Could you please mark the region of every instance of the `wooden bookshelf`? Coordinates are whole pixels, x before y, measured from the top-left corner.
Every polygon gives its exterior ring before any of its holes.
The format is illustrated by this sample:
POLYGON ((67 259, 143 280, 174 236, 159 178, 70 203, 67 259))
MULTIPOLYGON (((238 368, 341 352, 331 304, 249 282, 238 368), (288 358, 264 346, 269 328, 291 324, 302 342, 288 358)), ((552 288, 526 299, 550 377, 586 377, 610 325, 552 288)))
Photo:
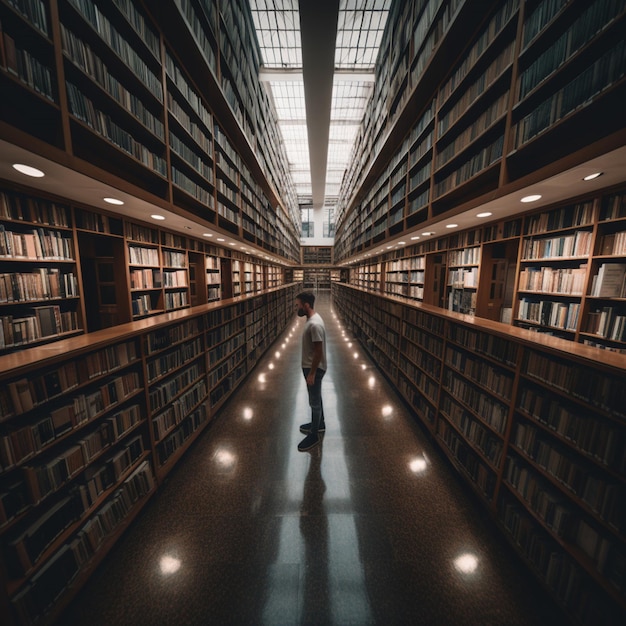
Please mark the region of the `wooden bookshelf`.
POLYGON ((172 312, 67 339, 47 349, 34 348, 0 356, 0 533, 3 545, 2 580, 6 581, 1 591, 8 624, 52 623, 159 485, 292 318, 297 284, 234 299, 172 312))
POLYGON ((613 190, 526 213, 511 220, 488 223, 483 227, 413 245, 375 258, 366 264, 350 266, 350 284, 370 290, 442 307, 449 310, 515 325, 540 333, 546 333, 607 350, 626 353, 625 329, 626 267, 624 246, 626 232, 623 190, 613 190))
POLYGON ((70 206, 34 197, 15 191, 0 191, 0 261, 2 270, 0 282, 0 300, 3 305, 3 313, 1 317, 0 352, 6 352, 56 340, 73 334, 82 333, 85 326, 80 284, 80 262, 76 253, 77 245, 70 206))
POLYGON ((572 2, 562 6, 549 0, 484 2, 478 12, 462 1, 393 3, 377 61, 375 86, 352 152, 350 165, 342 184, 336 212, 335 262, 346 260, 409 229, 455 214, 458 205, 494 198, 520 186, 529 175, 535 180, 571 166, 571 154, 597 156, 597 146, 625 128, 620 104, 624 97, 623 67, 625 50, 621 33, 626 15, 623 6, 616 4, 572 2))
POLYGON ((137 0, 116 5, 66 0, 52 4, 34 0, 24 3, 0 1, 0 83, 12 102, 0 106, 0 115, 7 141, 61 163, 71 161, 73 168, 88 176, 106 180, 175 213, 194 217, 291 261, 299 259, 297 202, 270 101, 259 81, 253 23, 249 11, 224 3, 207 6, 194 0, 173 0, 148 8, 137 0), (194 42, 183 48, 179 41, 194 42))
POLYGON ((626 544, 623 511, 618 503, 626 485, 623 453, 626 357, 508 325, 365 290, 351 285, 333 284, 333 303, 339 315, 363 344, 466 483, 493 516, 515 550, 576 623, 620 624, 626 608, 623 591, 626 544))

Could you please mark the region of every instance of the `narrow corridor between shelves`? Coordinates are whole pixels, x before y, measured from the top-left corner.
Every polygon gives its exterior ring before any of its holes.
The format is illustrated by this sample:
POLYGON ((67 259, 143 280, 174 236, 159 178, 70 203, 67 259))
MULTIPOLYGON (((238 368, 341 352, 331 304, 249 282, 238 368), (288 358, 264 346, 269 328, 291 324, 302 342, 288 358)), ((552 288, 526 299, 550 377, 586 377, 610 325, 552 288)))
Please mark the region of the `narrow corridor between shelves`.
POLYGON ((371 624, 563 625, 566 621, 503 540, 495 526, 456 476, 360 345, 333 312, 329 294, 322 292, 315 307, 326 322, 329 368, 322 387, 327 430, 321 445, 306 453, 298 453, 299 425, 311 420, 305 384, 300 367, 300 338, 305 320, 295 317, 193 447, 60 619, 62 625, 189 624, 371 624))

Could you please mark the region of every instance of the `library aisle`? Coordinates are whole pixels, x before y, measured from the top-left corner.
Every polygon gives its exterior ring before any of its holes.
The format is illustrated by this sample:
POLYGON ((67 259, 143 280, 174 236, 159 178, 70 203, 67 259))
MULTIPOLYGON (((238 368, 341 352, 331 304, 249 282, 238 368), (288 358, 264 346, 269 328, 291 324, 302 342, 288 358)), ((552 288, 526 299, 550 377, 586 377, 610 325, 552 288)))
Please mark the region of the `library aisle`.
POLYGON ((329 370, 322 386, 327 429, 322 445, 308 453, 298 453, 299 424, 310 420, 307 394, 300 366, 300 337, 305 320, 297 318, 270 349, 246 381, 190 451, 58 622, 66 626, 241 624, 261 625, 330 624, 519 625, 566 624, 566 619, 541 590, 430 442, 357 342, 353 342, 332 312, 329 297, 322 293, 316 306, 327 326, 329 370))

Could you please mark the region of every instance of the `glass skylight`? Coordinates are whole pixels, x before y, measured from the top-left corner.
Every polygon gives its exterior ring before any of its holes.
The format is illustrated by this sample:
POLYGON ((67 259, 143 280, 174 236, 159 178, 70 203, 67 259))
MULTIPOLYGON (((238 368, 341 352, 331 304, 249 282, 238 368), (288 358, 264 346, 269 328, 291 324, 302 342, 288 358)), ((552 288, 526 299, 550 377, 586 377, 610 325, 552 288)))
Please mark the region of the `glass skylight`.
MULTIPOLYGON (((340 0, 339 10, 334 79, 326 179, 326 204, 336 199, 365 108, 372 91, 375 63, 389 10, 390 0, 340 0)), ((262 72, 266 73, 265 79, 275 105, 290 169, 300 204, 308 202, 312 193, 302 71, 302 62, 298 0, 249 0, 262 59, 262 72)))

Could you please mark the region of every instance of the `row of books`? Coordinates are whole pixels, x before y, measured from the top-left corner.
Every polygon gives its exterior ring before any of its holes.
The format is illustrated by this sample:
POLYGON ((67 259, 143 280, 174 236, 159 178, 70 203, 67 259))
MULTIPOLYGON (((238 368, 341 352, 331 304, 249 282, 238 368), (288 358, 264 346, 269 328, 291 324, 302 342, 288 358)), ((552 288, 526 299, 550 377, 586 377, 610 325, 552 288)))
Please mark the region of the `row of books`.
POLYGON ((79 291, 77 277, 73 272, 64 272, 57 268, 42 268, 26 273, 17 272, 0 274, 0 303, 25 302, 60 298, 79 297, 79 291))
POLYGON ((539 381, 543 384, 563 391, 611 415, 626 418, 626 388, 621 377, 611 375, 598 371, 590 371, 588 367, 573 361, 557 359, 532 350, 526 350, 522 362, 522 371, 524 375, 539 381))
MULTIPOLYGON (((581 534, 580 526, 581 522, 589 527, 579 507, 574 507, 571 501, 566 498, 565 494, 558 492, 555 487, 517 456, 508 455, 505 470, 506 481, 515 490, 542 522, 558 536, 584 549, 588 544, 585 537, 585 527, 581 534)), ((579 497, 604 519, 612 519, 616 514, 617 502, 619 498, 619 489, 605 484, 590 476, 579 497)), ((600 574, 604 572, 604 561, 595 558, 596 555, 588 554, 595 562, 596 567, 600 574)), ((614 540, 610 532, 604 531, 603 538, 611 544, 614 540)))
POLYGON ((597 0, 589 5, 576 18, 561 35, 553 39, 550 46, 528 67, 519 75, 519 100, 523 98, 544 80, 555 72, 582 48, 590 42, 600 31, 608 26, 624 10, 618 3, 604 2, 604 0, 597 0))
POLYGON ((183 268, 187 267, 187 256, 186 252, 179 252, 167 249, 162 250, 163 263, 164 267, 171 268, 183 268))
POLYGON ((174 292, 166 292, 164 296, 165 309, 169 311, 170 310, 176 309, 184 307, 189 306, 189 299, 187 291, 176 291, 174 292))
MULTIPOLYGON (((25 425, 17 426, 7 429, 8 433, 0 435, 0 464, 4 470, 10 469, 39 454, 72 429, 77 429, 83 422, 77 423, 67 419, 67 412, 63 411, 58 412, 52 411, 43 417, 25 425)), ((78 444, 82 449, 84 461, 88 463, 93 455, 105 447, 112 444, 124 434, 128 428, 136 423, 139 418, 139 409, 138 405, 127 407, 108 418, 95 429, 83 435, 78 444)))
POLYGON ((167 288, 168 287, 187 287, 188 283, 187 270, 167 270, 163 271, 163 286, 167 288))
MULTIPOLYGON (((220 343, 211 340, 213 336, 217 336, 218 332, 212 332, 209 341, 209 345, 214 347, 209 348, 209 362, 211 366, 213 366, 224 358, 229 355, 241 346, 246 344, 247 340, 246 331, 242 331, 237 334, 230 337, 227 341, 220 343)), ((246 327, 247 330, 250 327, 246 327)), ((228 334, 224 336, 229 336, 228 334)))
POLYGON ((576 331, 578 324, 578 319, 580 311, 580 302, 559 302, 551 300, 535 300, 524 297, 520 299, 517 317, 518 320, 531 322, 546 327, 561 329, 571 331, 576 331))
POLYGON ((440 415, 454 425, 467 441, 471 442, 476 449, 481 452, 485 459, 488 460, 493 468, 497 469, 500 463, 503 447, 503 441, 483 425, 459 405, 453 402, 449 395, 445 395, 442 400, 440 415))
POLYGON ((585 332, 598 335, 613 341, 626 341, 626 314, 616 307, 602 307, 601 309, 589 311, 587 315, 587 324, 585 332))
POLYGON ((623 473, 626 468, 626 457, 622 455, 623 438, 617 425, 588 410, 583 410, 578 406, 570 402, 565 402, 559 398, 546 395, 544 390, 525 381, 521 388, 516 406, 519 413, 540 423, 557 435, 565 442, 602 465, 623 473))
POLYGON ((522 251, 522 260, 531 260, 547 258, 553 258, 587 256, 590 252, 592 239, 592 231, 588 230, 580 230, 573 234, 555 237, 545 237, 541 238, 531 237, 523 240, 522 251))
MULTIPOLYGON (((163 103, 163 89, 160 79, 150 68, 133 47, 118 30, 101 10, 90 0, 69 0, 86 21, 99 33, 101 37, 120 58, 135 75, 159 101, 163 103)), ((154 41, 155 37, 150 29, 145 29, 145 32, 150 34, 147 41, 154 41)), ((159 58, 158 44, 155 48, 157 58, 159 58)))
POLYGON ((441 88, 438 95, 440 104, 446 102, 452 93, 467 75, 511 18, 517 11, 519 7, 519 0, 506 0, 499 8, 473 44, 471 49, 463 55, 461 62, 456 66, 455 70, 449 79, 441 88))
POLYGON ((585 284, 587 273, 587 265, 583 264, 576 268, 532 267, 524 267, 520 273, 519 278, 519 290, 558 294, 582 295, 585 284))
POLYGON ((0 22, 0 65, 35 92, 54 102, 55 100, 56 86, 52 76, 51 69, 28 51, 18 45, 15 38, 3 29, 3 25, 0 22))
POLYGON ((130 222, 125 222, 125 235, 126 239, 136 242, 158 244, 159 242, 159 232, 158 230, 130 222))
POLYGON ((464 351, 448 346, 446 350, 445 363, 455 369, 460 373, 481 386, 506 400, 510 400, 513 386, 513 375, 510 371, 484 363, 484 359, 475 357, 464 351))
POLYGON ((440 385, 438 381, 436 381, 407 359, 402 359, 399 363, 399 370, 404 373, 407 378, 411 383, 412 387, 418 390, 418 394, 435 405, 438 401, 440 385))
POLYGON ((74 116, 84 122, 98 134, 144 165, 149 169, 163 177, 167 177, 167 164, 166 160, 135 139, 134 134, 116 124, 110 116, 97 108, 91 99, 84 95, 77 86, 66 80, 66 90, 70 113, 74 116))
MULTIPOLYGON (((90 509, 97 498, 94 492, 89 495, 89 478, 85 475, 87 479, 68 495, 52 506, 27 527, 21 529, 8 540, 7 550, 9 573, 12 578, 19 578, 28 574, 47 548, 58 535, 90 509)), ((114 444, 116 440, 106 439, 100 441, 101 447, 90 456, 85 456, 81 463, 79 448, 84 456, 87 452, 88 442, 83 438, 78 445, 69 449, 70 454, 58 458, 44 466, 33 468, 29 466, 25 468, 25 480, 31 491, 36 488, 38 493, 44 488, 52 492, 87 466, 93 457, 114 444)), ((99 494, 114 485, 144 452, 141 437, 136 437, 126 443, 124 448, 91 470, 93 475, 108 476, 99 494)), ((94 431, 94 436, 101 431, 94 431)), ((96 437, 92 437, 92 444, 96 437)))
MULTIPOLYGON (((213 165, 211 161, 205 161, 202 156, 198 155, 197 150, 191 148, 170 129, 169 141, 170 139, 170 148, 173 153, 177 155, 198 174, 204 179, 212 184, 214 180, 213 165)), ((203 143, 210 141, 206 137, 203 143)))
POLYGON ((147 339, 148 353, 151 354, 167 348, 172 345, 192 336, 198 335, 202 328, 201 322, 201 318, 195 318, 176 325, 170 326, 164 329, 155 331, 148 334, 147 339))
POLYGON ((594 209, 593 202, 582 203, 537 214, 527 216, 524 221, 524 235, 540 234, 555 230, 562 230, 568 228, 573 228, 592 224, 594 209))
POLYGON ((479 274, 477 266, 470 268, 450 269, 448 273, 447 286, 457 288, 476 288, 478 285, 479 274))
POLYGON ((92 420, 105 411, 122 402, 140 389, 140 376, 134 370, 106 380, 97 386, 89 389, 84 393, 77 394, 67 398, 67 402, 60 406, 50 408, 48 412, 53 424, 55 433, 58 436, 87 422, 92 420))
POLYGON ((24 258, 30 260, 53 260, 70 261, 74 260, 74 249, 71 234, 66 232, 38 228, 23 232, 7 230, 4 224, 0 224, 0 256, 15 258, 24 258))
POLYGON ((165 135, 163 122, 148 109, 141 99, 123 86, 117 78, 111 74, 106 64, 93 52, 92 48, 78 37, 63 24, 61 24, 61 31, 63 50, 66 56, 95 82, 101 86, 105 91, 155 135, 164 141, 165 135))
POLYGON ((30 344, 49 337, 54 337, 64 333, 76 332, 80 330, 78 315, 77 311, 62 311, 58 305, 37 307, 33 308, 33 314, 17 318, 11 315, 0 316, 0 350, 30 344))
POLYGON ((606 198, 603 202, 600 213, 600 220, 602 221, 626 218, 626 194, 616 194, 606 198))
POLYGON ((511 441, 520 451, 566 488, 566 490, 589 505, 603 519, 616 528, 621 529, 626 526, 626 521, 622 518, 618 503, 620 488, 616 481, 607 474, 595 474, 590 471, 589 466, 557 444, 544 432, 527 422, 517 422, 511 441))
POLYGON ((428 352, 423 350, 415 344, 408 341, 403 341, 401 345, 401 354, 427 373, 428 375, 437 380, 439 380, 441 371, 441 361, 428 352))
POLYGON ((528 114, 517 122, 514 130, 516 146, 518 148, 552 127, 560 120, 568 115, 581 106, 586 105, 606 91, 609 87, 622 78, 623 74, 623 68, 626 62, 626 44, 621 40, 586 68, 568 84, 558 90, 538 105, 533 107, 532 112, 528 114))
MULTIPOLYGON (((209 373, 209 385, 212 390, 229 377, 236 377, 231 381, 234 382, 238 379, 242 363, 245 370, 246 345, 242 345, 217 367, 212 368, 209 373)), ((232 388, 232 384, 228 384, 228 389, 232 388)))
POLYGON ((206 403, 202 403, 190 414, 184 419, 178 428, 157 445, 157 451, 159 462, 161 466, 165 465, 170 457, 179 449, 182 448, 185 443, 191 436, 195 432, 204 424, 208 421, 209 415, 206 403))
POLYGON ((149 397, 149 409, 153 413, 164 407, 175 398, 177 394, 201 378, 204 374, 204 368, 200 362, 197 361, 163 382, 150 388, 149 397))
POLYGON ((177 187, 193 197, 203 205, 213 209, 215 205, 214 193, 213 193, 212 189, 208 189, 203 185, 198 183, 190 178, 184 173, 171 164, 171 173, 172 183, 177 187))
POLYGON ((451 453, 455 460, 461 467, 462 471, 479 490, 488 501, 492 501, 495 487, 495 473, 483 462, 481 458, 453 428, 444 420, 437 421, 437 435, 444 445, 444 449, 447 449, 451 453))
POLYGON ((116 530, 135 508, 135 504, 153 491, 155 485, 153 473, 148 461, 143 461, 114 493, 111 497, 84 525, 68 543, 64 544, 12 599, 12 603, 23 623, 34 623, 47 611, 68 588, 98 551, 107 538, 112 536, 116 530))
POLYGON ((0 218, 10 220, 27 222, 59 227, 71 227, 68 207, 56 203, 52 201, 44 200, 24 195, 0 191, 0 218))
POLYGON ((446 114, 440 115, 438 123, 438 137, 443 136, 448 129, 460 118, 474 101, 490 88, 490 87, 503 72, 512 64, 514 57, 515 42, 511 41, 494 60, 491 64, 465 91, 459 98, 455 100, 454 105, 446 114))
POLYGON ((137 360, 138 356, 136 341, 128 341, 123 343, 117 344, 91 353, 86 356, 81 366, 87 374, 87 378, 92 379, 114 371, 130 364, 137 360))
POLYGON ((626 256, 626 231, 622 231, 620 232, 612 233, 601 236, 599 245, 598 254, 603 255, 626 256))
POLYGON ((160 353, 157 357, 151 358, 147 363, 148 382, 151 384, 159 378, 179 368, 202 353, 202 341, 198 336, 197 338, 184 343, 171 350, 164 353, 160 353))
POLYGON ((132 315, 137 316, 155 313, 163 311, 163 308, 159 304, 159 297, 154 298, 148 294, 138 295, 134 294, 131 301, 132 315))
POLYGON ((186 129, 189 135, 196 143, 203 153, 211 157, 214 153, 212 135, 210 131, 212 127, 212 122, 210 119, 210 114, 205 110, 208 117, 206 125, 201 125, 196 122, 197 118, 193 118, 188 112, 186 107, 180 104, 171 90, 168 90, 167 97, 167 104, 170 115, 176 119, 182 127, 186 129))
POLYGON ((135 246, 133 245, 129 245, 129 259, 131 264, 153 266, 158 267, 160 266, 159 257, 159 253, 157 248, 135 246))
POLYGON ((450 324, 448 332, 449 339, 455 342, 465 350, 479 353, 504 364, 514 367, 517 363, 518 347, 515 343, 506 340, 496 336, 476 331, 472 329, 454 324, 450 324))
POLYGON ((475 287, 471 287, 468 289, 461 287, 453 286, 449 289, 448 298, 448 310, 461 313, 473 315, 475 313, 477 302, 477 293, 475 287))
POLYGON ((172 402, 160 413, 152 418, 153 432, 155 441, 160 441, 178 424, 190 414, 190 412, 202 402, 202 406, 206 406, 207 391, 206 381, 202 379, 172 402))
POLYGON ((439 197, 452 190, 497 162, 502 157, 504 142, 504 135, 501 135, 490 144, 482 148, 472 155, 453 172, 435 184, 435 197, 439 197))
MULTIPOLYGON (((590 620, 584 620, 588 624, 593 624, 600 620, 605 624, 619 623, 621 618, 616 612, 614 607, 606 601, 606 595, 600 591, 592 579, 550 535, 548 531, 536 523, 521 505, 509 495, 500 504, 500 519, 504 527, 510 535, 512 541, 526 560, 544 583, 572 615, 592 616, 590 620)), ((617 572, 624 569, 624 562, 616 559, 615 568, 617 572)), ((610 580, 612 576, 608 567, 606 575, 610 580)))
POLYGON ((622 298, 626 297, 626 263, 601 263, 597 274, 593 276, 590 295, 596 297, 622 298))
POLYGON ((444 369, 443 388, 459 401, 469 408, 486 423, 499 433, 504 434, 507 422, 508 412, 508 408, 500 401, 485 392, 467 380, 461 375, 456 373, 449 369, 444 369))
POLYGON ((40 0, 7 0, 9 4, 23 16, 34 26, 40 30, 44 34, 49 35, 45 4, 40 0))

